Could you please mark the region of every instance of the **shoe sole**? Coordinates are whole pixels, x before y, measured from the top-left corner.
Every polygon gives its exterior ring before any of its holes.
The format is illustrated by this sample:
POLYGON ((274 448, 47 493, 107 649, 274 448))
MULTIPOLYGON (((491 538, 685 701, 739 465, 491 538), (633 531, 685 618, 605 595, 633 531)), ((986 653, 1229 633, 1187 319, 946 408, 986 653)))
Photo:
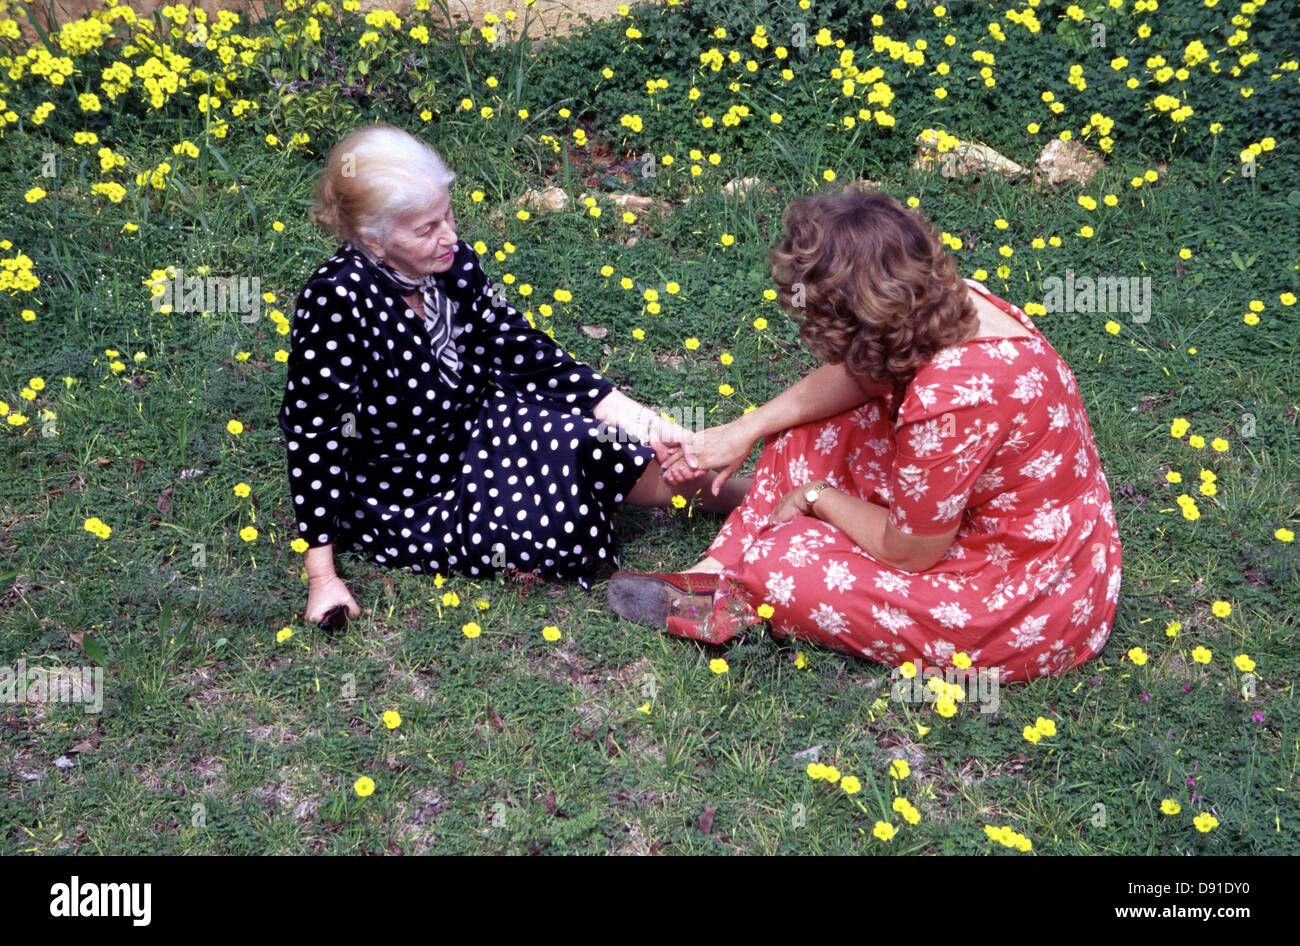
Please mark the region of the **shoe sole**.
POLYGON ((702 590, 684 591, 673 584, 664 580, 647 576, 615 575, 609 582, 607 597, 610 608, 622 617, 635 623, 663 628, 667 626, 667 617, 676 614, 677 606, 684 600, 696 595, 710 595, 710 591, 702 590))
POLYGON ((684 593, 667 582, 657 579, 641 576, 614 576, 609 583, 607 597, 610 608, 620 616, 635 623, 653 626, 664 626, 676 600, 681 598, 684 593))

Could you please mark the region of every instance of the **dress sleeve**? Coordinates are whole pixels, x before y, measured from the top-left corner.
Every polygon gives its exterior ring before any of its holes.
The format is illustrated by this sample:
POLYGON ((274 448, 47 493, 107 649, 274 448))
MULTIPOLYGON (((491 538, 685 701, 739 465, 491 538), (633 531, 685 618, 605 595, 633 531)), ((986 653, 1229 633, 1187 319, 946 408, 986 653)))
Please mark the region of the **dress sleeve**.
POLYGON ((975 484, 1007 436, 1007 425, 991 400, 974 403, 959 403, 932 392, 933 400, 910 411, 904 406, 895 432, 896 450, 890 484, 891 493, 888 520, 901 533, 915 535, 939 535, 954 529, 966 508, 975 484))
POLYGON ((559 411, 590 414, 596 405, 615 389, 616 385, 585 364, 572 358, 548 335, 529 324, 525 316, 508 303, 483 270, 477 256, 470 250, 473 264, 470 283, 473 320, 484 322, 488 368, 498 386, 521 397, 559 411))
POLYGON ((299 536, 315 547, 336 541, 349 496, 349 440, 356 435, 358 404, 358 373, 360 369, 355 317, 349 308, 346 291, 341 283, 320 280, 307 284, 297 302, 291 332, 286 388, 278 420, 287 440, 288 476, 299 536))

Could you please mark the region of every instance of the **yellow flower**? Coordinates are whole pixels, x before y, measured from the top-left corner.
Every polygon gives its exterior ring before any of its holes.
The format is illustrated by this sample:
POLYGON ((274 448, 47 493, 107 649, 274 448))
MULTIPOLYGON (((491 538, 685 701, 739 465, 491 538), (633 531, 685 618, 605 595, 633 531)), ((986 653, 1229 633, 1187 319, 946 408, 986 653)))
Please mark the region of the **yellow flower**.
POLYGON ((85 520, 83 527, 85 530, 97 535, 100 539, 106 539, 111 532, 111 528, 104 523, 97 517, 92 517, 85 520))
POLYGON ((552 642, 559 640, 562 636, 557 626, 547 626, 542 629, 542 634, 545 640, 552 642))
POLYGON ((372 794, 375 788, 375 783, 370 777, 362 776, 354 784, 354 789, 357 795, 361 797, 366 797, 372 794))
POLYGON ((950 699, 945 698, 936 700, 934 707, 936 712, 941 716, 947 718, 951 718, 956 712, 956 705, 954 701, 950 699))
POLYGON ((1035 744, 1040 741, 1042 737, 1041 733, 1034 727, 1030 726, 1025 726, 1022 733, 1023 737, 1028 741, 1035 744))
POLYGON ((1188 440, 1189 446, 1196 449, 1202 449, 1205 445, 1204 437, 1197 435, 1191 435, 1188 440))
POLYGON ((651 704, 647 702, 641 706, 637 708, 637 712, 639 712, 648 715, 651 713, 651 704))
POLYGON ((1223 618, 1229 616, 1232 610, 1230 603, 1222 600, 1217 600, 1212 603, 1212 613, 1217 617, 1223 618))
POLYGON ((1240 670, 1245 673, 1253 672, 1256 665, 1254 661, 1246 654, 1240 654, 1234 658, 1234 664, 1240 670))
POLYGON ((687 349, 693 351, 698 349, 700 345, 698 338, 691 337, 685 340, 684 344, 687 349))
POLYGON ((1193 661, 1203 664, 1207 664, 1211 661, 1212 655, 1211 651, 1202 646, 1197 646, 1192 652, 1193 661))
POLYGON ((1217 452, 1226 452, 1229 448, 1228 442, 1222 438, 1215 438, 1211 443, 1211 447, 1217 452))
POLYGON ((1177 438, 1181 438, 1186 432, 1191 424, 1183 418, 1177 418, 1172 422, 1170 432, 1172 437, 1177 438))
POLYGON ((298 554, 304 553, 309 547, 309 545, 307 541, 301 538, 295 538, 290 544, 291 549, 298 554))
POLYGON ((756 610, 759 617, 764 620, 768 620, 774 615, 774 609, 769 603, 761 603, 756 610))
POLYGON ((854 776, 846 776, 840 781, 840 786, 843 791, 848 794, 855 794, 861 790, 861 784, 859 779, 854 776))
POLYGON ((48 193, 40 187, 33 187, 25 193, 24 198, 29 203, 34 203, 45 197, 48 193))
POLYGON ((671 500, 674 507, 678 509, 684 508, 687 504, 685 497, 679 494, 680 495, 674 495, 671 500))
POLYGON ((900 780, 909 777, 910 773, 910 768, 906 760, 902 759, 896 759, 891 762, 889 773, 892 778, 900 780))
POLYGON ((885 841, 891 840, 895 833, 895 829, 891 823, 880 821, 876 821, 873 830, 873 835, 879 839, 885 841))
POLYGON ((231 434, 236 435, 242 434, 244 427, 240 421, 231 419, 226 426, 226 428, 231 434))
POLYGON ((1161 811, 1166 815, 1172 816, 1177 814, 1181 811, 1181 807, 1179 803, 1172 799, 1165 799, 1160 803, 1161 811))
POLYGON ((734 360, 733 356, 729 352, 724 352, 719 358, 720 363, 725 366, 728 366, 732 364, 734 360))
POLYGON ((1203 833, 1207 833, 1219 825, 1218 820, 1212 815, 1208 813, 1201 813, 1194 818, 1193 822, 1196 828, 1203 833))
POLYGON ((766 319, 762 317, 758 317, 753 322, 753 326, 756 330, 761 331, 765 330, 768 324, 766 319))
POLYGON ((235 485, 233 488, 234 493, 239 497, 244 498, 250 495, 251 489, 247 483, 242 482, 235 485))
POLYGON ((1294 540, 1294 535, 1293 531, 1285 528, 1280 528, 1275 531, 1274 535, 1279 541, 1286 542, 1290 542, 1294 540))
POLYGON ((1056 734, 1056 724, 1053 720, 1038 716, 1035 722, 1035 727, 1042 736, 1049 737, 1054 737, 1056 734))
POLYGON ((258 530, 254 527, 250 525, 241 529, 239 534, 242 540, 246 542, 252 542, 258 537, 258 530))
POLYGON ((1148 659, 1148 655, 1141 647, 1135 646, 1128 651, 1127 655, 1131 662, 1138 666, 1144 665, 1148 659))
POLYGON ((968 655, 963 652, 956 652, 952 658, 953 664, 960 669, 967 669, 973 664, 968 655))
POLYGON ((709 667, 711 671, 716 674, 722 674, 728 672, 729 668, 727 661, 722 658, 715 658, 710 661, 709 667))
POLYGON ((797 651, 794 662, 797 669, 805 669, 807 665, 807 661, 802 651, 797 651))
POLYGON ((1104 327, 1107 332, 1113 335, 1118 334, 1122 327, 1116 322, 1111 320, 1106 322, 1104 327))
POLYGON ((466 637, 472 639, 479 637, 481 633, 481 628, 476 622, 470 622, 463 625, 462 630, 466 637))

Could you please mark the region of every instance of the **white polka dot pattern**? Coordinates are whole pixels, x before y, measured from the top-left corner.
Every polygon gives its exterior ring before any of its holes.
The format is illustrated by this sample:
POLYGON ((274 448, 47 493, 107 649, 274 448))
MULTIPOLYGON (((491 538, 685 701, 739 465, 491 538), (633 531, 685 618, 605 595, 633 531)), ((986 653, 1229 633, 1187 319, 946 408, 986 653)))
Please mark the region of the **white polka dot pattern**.
POLYGON ((398 287, 348 243, 315 272, 298 298, 292 326, 288 376, 278 421, 287 438, 289 483, 300 536, 312 547, 333 543, 336 551, 353 548, 378 565, 478 576, 512 568, 550 578, 576 578, 585 588, 602 565, 617 564, 613 551, 613 510, 640 476, 654 451, 635 443, 602 442, 591 411, 615 386, 595 371, 572 358, 508 304, 498 298, 471 245, 461 240, 441 288, 459 303, 452 330, 462 368, 458 388, 448 387, 440 376, 423 319, 407 306, 398 287))

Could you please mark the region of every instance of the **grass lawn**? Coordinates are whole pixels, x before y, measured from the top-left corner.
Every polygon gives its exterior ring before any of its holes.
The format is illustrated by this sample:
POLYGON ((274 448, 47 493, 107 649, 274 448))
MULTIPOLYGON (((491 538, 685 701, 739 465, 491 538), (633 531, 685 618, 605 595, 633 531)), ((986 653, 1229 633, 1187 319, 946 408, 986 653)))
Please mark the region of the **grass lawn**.
MULTIPOLYGON (((491 33, 448 28, 440 7, 369 16, 346 4, 291 3, 255 24, 174 8, 145 20, 123 5, 27 42, 24 5, 0 2, 0 198, 0 539, 0 669, 103 669, 102 708, 0 690, 0 853, 719 853, 1276 854, 1300 852, 1300 649, 1298 364, 1300 268, 1300 113, 1295 108, 1300 11, 1286 2, 1001 3, 721 2, 646 4, 562 40, 533 43, 523 16, 491 33), (460 228, 510 302, 633 396, 688 422, 718 423, 775 395, 815 365, 775 298, 765 258, 793 196, 865 178, 917 206, 943 231, 961 272, 1027 309, 1076 374, 1108 477, 1123 542, 1123 582, 1114 631, 1102 655, 1068 676, 1001 688, 998 713, 893 699, 890 668, 753 634, 718 649, 622 622, 605 608, 604 587, 391 572, 344 554, 338 570, 366 611, 339 636, 302 624, 306 592, 277 420, 295 295, 334 245, 304 215, 324 153, 353 125, 381 119, 423 135, 459 174, 451 192, 460 228), (927 130, 983 143, 1028 169, 1050 140, 1082 141, 1105 165, 1087 184, 952 173, 946 158, 918 169, 916 137, 927 130), (1052 279, 1150 278, 1149 309, 1054 305, 1052 279), (249 297, 158 306, 150 291, 178 274, 241 279, 249 297), (566 208, 518 214, 521 194, 553 186, 568 193, 566 208), (836 780, 809 777, 809 764, 835 767, 836 780)), ((694 562, 723 520, 691 508, 625 511, 619 522, 622 568, 666 572, 694 562)))

